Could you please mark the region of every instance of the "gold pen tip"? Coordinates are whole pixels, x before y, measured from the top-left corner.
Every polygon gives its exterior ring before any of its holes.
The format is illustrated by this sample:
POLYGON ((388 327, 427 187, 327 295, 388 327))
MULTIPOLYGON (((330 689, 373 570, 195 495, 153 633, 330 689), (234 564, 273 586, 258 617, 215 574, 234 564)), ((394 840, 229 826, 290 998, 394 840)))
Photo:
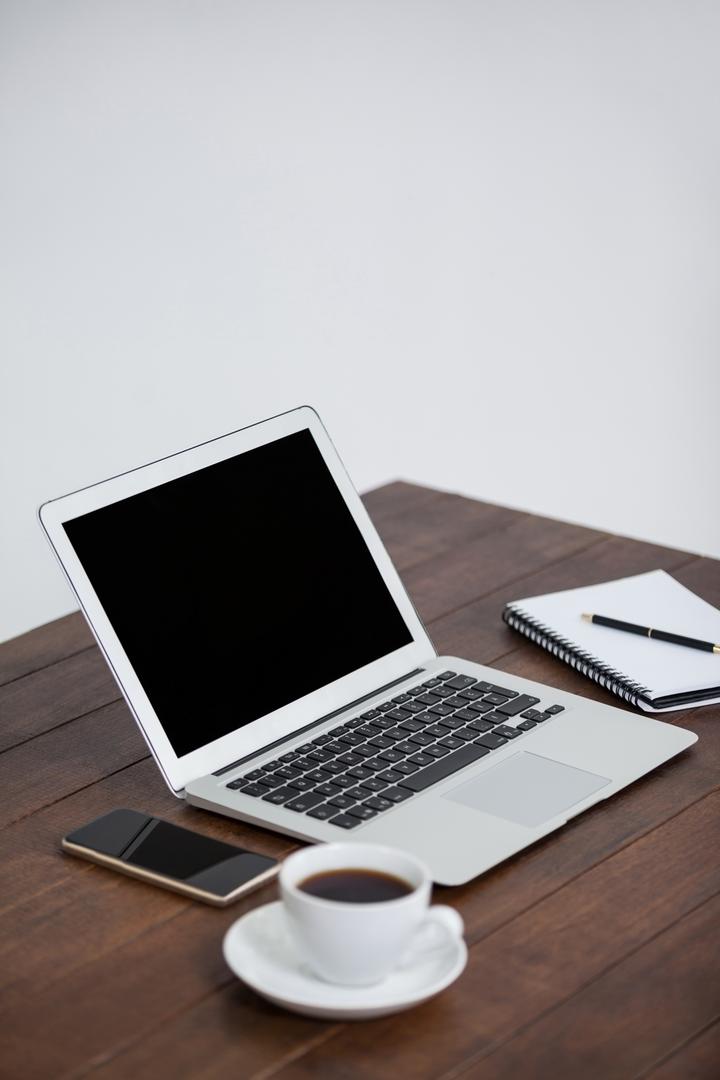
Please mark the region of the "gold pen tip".
POLYGON ((592 622, 593 618, 593 615, 588 613, 582 613, 582 619, 588 622, 592 622))
POLYGON ((720 644, 717 644, 713 645, 713 653, 716 654, 720 655, 720 644))

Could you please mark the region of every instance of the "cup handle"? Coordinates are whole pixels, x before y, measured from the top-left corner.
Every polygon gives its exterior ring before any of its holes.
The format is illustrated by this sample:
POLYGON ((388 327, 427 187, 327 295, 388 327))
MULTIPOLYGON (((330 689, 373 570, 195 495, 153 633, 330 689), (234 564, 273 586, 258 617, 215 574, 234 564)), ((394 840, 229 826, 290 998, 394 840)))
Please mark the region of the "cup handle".
POLYGON ((446 947, 449 942, 463 939, 464 925, 462 918, 455 909, 446 905, 433 905, 428 911, 417 931, 401 962, 401 967, 414 963, 421 955, 446 947))

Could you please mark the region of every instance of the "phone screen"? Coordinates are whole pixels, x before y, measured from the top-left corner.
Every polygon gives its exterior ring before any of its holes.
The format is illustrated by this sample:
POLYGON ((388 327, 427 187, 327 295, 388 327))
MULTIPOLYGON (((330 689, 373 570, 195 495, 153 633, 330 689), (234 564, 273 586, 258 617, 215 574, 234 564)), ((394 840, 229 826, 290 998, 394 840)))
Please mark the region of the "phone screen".
POLYGON ((116 810, 69 835, 67 841, 104 855, 109 855, 124 863, 179 881, 222 897, 274 867, 276 860, 197 833, 162 820, 130 810, 116 810))

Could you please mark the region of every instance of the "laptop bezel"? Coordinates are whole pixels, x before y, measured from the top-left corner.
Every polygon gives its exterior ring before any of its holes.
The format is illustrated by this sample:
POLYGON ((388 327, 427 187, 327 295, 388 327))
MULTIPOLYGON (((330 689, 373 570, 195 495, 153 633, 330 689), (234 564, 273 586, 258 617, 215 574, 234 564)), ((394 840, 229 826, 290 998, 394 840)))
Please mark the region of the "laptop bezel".
POLYGON ((40 523, 126 701, 170 789, 179 796, 189 781, 219 770, 232 761, 255 754, 265 746, 285 739, 319 718, 335 711, 391 682, 435 656, 435 650, 389 556, 317 412, 311 406, 304 406, 198 445, 47 502, 38 509, 40 523), (176 755, 161 722, 149 700, 115 631, 63 528, 64 523, 89 512, 304 429, 309 429, 412 636, 411 643, 297 700, 183 756, 176 755))

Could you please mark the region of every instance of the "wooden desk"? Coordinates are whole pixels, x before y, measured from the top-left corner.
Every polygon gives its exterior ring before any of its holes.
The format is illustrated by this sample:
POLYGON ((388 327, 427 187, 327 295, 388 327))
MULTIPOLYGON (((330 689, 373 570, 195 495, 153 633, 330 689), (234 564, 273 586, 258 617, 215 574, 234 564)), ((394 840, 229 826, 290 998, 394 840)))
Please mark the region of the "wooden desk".
MULTIPOLYGON (((58 842, 64 833, 117 806, 135 807, 281 857, 292 849, 292 841, 187 807, 170 796, 80 616, 75 613, 0 647, 0 770, 2 785, 0 1074, 4 1077, 213 1077, 368 1080, 405 1078, 650 1077, 657 1080, 717 1075, 720 1071, 720 794, 720 709, 671 714, 670 719, 697 731, 701 741, 687 753, 484 877, 462 888, 436 890, 436 900, 454 904, 465 918, 471 960, 461 980, 433 1002, 397 1017, 360 1024, 323 1023, 284 1013, 264 1003, 229 974, 219 951, 224 931, 244 910, 274 898, 274 885, 226 911, 211 909, 61 855, 58 842)), ((365 500, 439 651, 469 658, 602 700, 612 698, 505 627, 499 614, 506 599, 662 568, 716 605, 720 605, 719 562, 398 482, 370 493, 365 500)))

